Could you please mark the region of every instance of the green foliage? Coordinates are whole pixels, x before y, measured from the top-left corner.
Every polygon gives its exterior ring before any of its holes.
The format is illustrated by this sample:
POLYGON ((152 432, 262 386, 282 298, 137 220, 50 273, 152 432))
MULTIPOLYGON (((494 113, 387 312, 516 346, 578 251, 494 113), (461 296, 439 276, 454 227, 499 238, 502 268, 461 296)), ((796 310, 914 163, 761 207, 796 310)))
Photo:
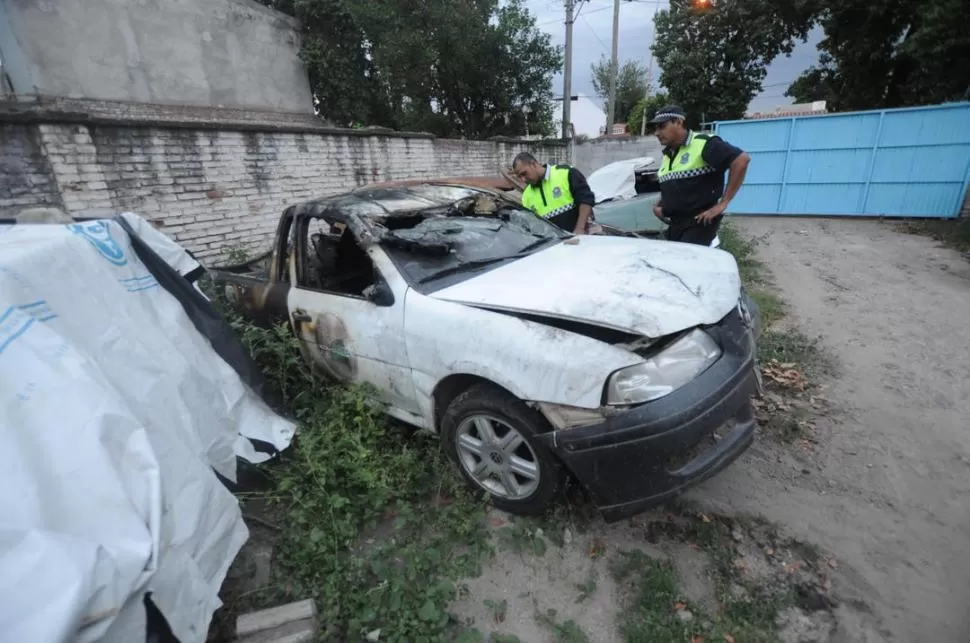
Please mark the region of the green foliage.
POLYGON ((635 590, 632 603, 623 612, 620 619, 620 632, 628 643, 663 641, 675 642, 691 640, 692 626, 678 618, 675 608, 681 597, 677 584, 677 575, 671 563, 658 561, 639 551, 622 552, 611 568, 618 580, 632 580, 635 590))
MULTIPOLYGON (((630 113, 634 106, 648 94, 650 90, 647 67, 634 60, 630 60, 618 65, 616 87, 616 104, 615 117, 618 123, 630 113)), ((604 56, 598 63, 590 66, 594 91, 604 100, 606 110, 609 110, 609 94, 611 70, 611 61, 604 56)))
POLYGON ((789 54, 798 40, 805 40, 815 11, 814 0, 717 0, 712 9, 705 11, 696 10, 691 0, 671 0, 669 8, 658 12, 655 22, 656 36, 652 50, 662 70, 659 82, 669 91, 672 101, 683 106, 687 113, 689 126, 696 127, 704 120, 733 119, 742 117, 750 101, 760 89, 768 66, 779 54, 789 54))
POLYGON ((886 2, 869 2, 865 0, 819 0, 818 19, 826 35, 819 45, 820 63, 807 71, 792 84, 786 93, 797 101, 828 100, 830 110, 838 111, 883 108, 940 103, 964 98, 970 88, 970 34, 962 23, 967 8, 964 0, 890 0, 886 2))
POLYGON ((311 597, 317 602, 326 640, 362 640, 367 633, 381 629, 380 641, 449 641, 455 639, 455 627, 447 607, 456 594, 456 580, 476 573, 482 557, 487 555, 482 506, 453 474, 434 438, 422 437, 389 421, 366 387, 350 389, 330 386, 302 360, 296 339, 285 325, 264 330, 234 317, 232 323, 299 426, 299 434, 281 462, 267 470, 276 485, 266 498, 279 515, 275 520, 285 526, 276 545, 274 572, 278 583, 277 594, 291 599, 311 597))
POLYGON ((627 643, 652 643, 656 641, 690 643, 697 640, 772 643, 778 640, 775 619, 778 613, 795 602, 791 590, 776 591, 759 588, 757 597, 733 595, 730 586, 742 582, 733 564, 734 554, 730 544, 730 534, 723 523, 715 521, 708 524, 690 524, 681 535, 702 548, 712 563, 708 573, 722 611, 715 614, 706 614, 700 605, 692 604, 679 588, 677 572, 671 562, 657 560, 640 551, 622 552, 611 567, 617 580, 624 580, 633 585, 632 599, 620 617, 620 631, 627 643), (677 614, 682 610, 688 610, 692 617, 684 620, 677 614))
POLYGON ((519 554, 527 553, 539 557, 544 556, 548 550, 548 544, 542 535, 542 531, 533 520, 527 519, 515 520, 511 525, 502 528, 497 531, 497 539, 502 550, 507 550, 519 554))
POLYGON ((785 304, 775 292, 769 274, 762 263, 755 258, 755 252, 757 241, 744 238, 730 222, 725 222, 718 231, 721 242, 721 249, 731 253, 737 262, 742 283, 748 293, 758 306, 763 328, 767 328, 785 314, 785 304))
POLYGON ((551 78, 562 65, 562 55, 547 35, 539 31, 523 0, 474 0, 458 3, 444 0, 260 0, 301 20, 304 30, 302 56, 306 64, 320 116, 344 127, 355 123, 399 129, 428 131, 438 135, 475 138, 526 133, 553 134, 551 78))
MULTIPOLYGON (((641 131, 644 114, 644 110, 646 110, 646 116, 648 121, 653 118, 657 111, 671 102, 666 92, 659 92, 648 97, 640 99, 631 110, 626 120, 632 134, 639 135, 641 131)), ((646 132, 644 133, 649 133, 649 126, 646 132)))
POLYGON ((248 248, 244 245, 232 245, 225 248, 223 253, 226 263, 231 265, 245 262, 249 258, 250 254, 248 248))
POLYGON ((767 329, 758 340, 758 357, 763 364, 774 360, 779 363, 795 363, 810 382, 815 380, 833 368, 829 358, 816 340, 811 338, 796 330, 767 329))

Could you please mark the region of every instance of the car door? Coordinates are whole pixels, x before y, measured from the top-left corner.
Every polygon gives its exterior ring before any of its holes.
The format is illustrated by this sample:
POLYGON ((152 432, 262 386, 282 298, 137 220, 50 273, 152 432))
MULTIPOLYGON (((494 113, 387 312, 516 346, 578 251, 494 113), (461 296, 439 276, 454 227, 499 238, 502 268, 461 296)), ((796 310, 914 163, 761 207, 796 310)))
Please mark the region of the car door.
POLYGON ((376 387, 380 400, 392 407, 389 412, 406 420, 418 411, 404 337, 404 302, 407 285, 383 250, 375 244, 365 249, 359 245, 350 227, 333 225, 329 221, 307 217, 296 225, 297 249, 291 264, 291 275, 297 276, 288 296, 288 309, 294 329, 310 359, 330 378, 343 383, 368 383, 376 387))

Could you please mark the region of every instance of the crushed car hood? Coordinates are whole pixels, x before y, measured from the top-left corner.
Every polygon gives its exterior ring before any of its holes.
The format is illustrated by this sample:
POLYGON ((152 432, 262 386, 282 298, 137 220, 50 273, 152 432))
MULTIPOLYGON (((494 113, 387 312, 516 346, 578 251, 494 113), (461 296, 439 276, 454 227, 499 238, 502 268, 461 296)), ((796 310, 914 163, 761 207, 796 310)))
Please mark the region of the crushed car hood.
POLYGON ((726 252, 689 244, 615 237, 583 236, 566 241, 434 293, 433 298, 489 309, 577 321, 656 339, 694 326, 717 323, 737 305, 740 293, 740 281, 735 258, 726 252))

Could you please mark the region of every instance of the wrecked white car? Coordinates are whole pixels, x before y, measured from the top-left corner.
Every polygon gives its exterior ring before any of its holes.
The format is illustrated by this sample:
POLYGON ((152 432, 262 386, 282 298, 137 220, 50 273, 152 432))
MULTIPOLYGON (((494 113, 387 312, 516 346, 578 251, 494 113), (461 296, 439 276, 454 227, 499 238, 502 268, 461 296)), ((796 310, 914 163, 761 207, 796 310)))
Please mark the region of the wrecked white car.
POLYGON ((251 315, 264 320, 287 317, 309 358, 336 381, 373 384, 392 417, 439 433, 445 449, 470 484, 488 493, 496 506, 520 515, 544 511, 571 474, 589 490, 607 519, 618 519, 657 504, 728 465, 752 443, 755 425, 750 399, 758 386, 752 304, 742 293, 736 262, 727 252, 684 244, 609 236, 574 236, 524 210, 498 186, 483 180, 463 183, 412 182, 374 186, 290 207, 282 215, 273 250, 258 261, 213 272, 251 315))

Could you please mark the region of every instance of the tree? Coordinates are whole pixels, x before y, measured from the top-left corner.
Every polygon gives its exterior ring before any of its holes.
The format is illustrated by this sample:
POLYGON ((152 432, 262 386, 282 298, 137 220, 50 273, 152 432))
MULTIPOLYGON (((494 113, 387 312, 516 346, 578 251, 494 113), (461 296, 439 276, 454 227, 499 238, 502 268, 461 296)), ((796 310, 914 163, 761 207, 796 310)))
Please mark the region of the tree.
POLYGON ((819 65, 808 70, 796 79, 786 90, 785 95, 792 98, 797 103, 807 103, 823 100, 827 102, 827 108, 831 110, 841 101, 836 86, 836 80, 834 76, 834 71, 831 66, 831 58, 823 53, 820 57, 819 65))
POLYGON ((820 62, 796 80, 785 94, 801 102, 812 98, 828 100, 830 109, 835 111, 894 107, 937 103, 960 99, 970 87, 970 32, 961 24, 966 10, 965 0, 891 0, 875 3, 858 0, 823 0, 818 17, 825 34, 819 45, 820 62))
POLYGON ((667 94, 663 92, 658 92, 637 102, 628 115, 626 122, 630 130, 633 135, 639 135, 641 131, 644 113, 646 114, 648 120, 652 118, 658 110, 671 103, 667 94))
MULTIPOLYGON (((616 109, 615 114, 617 119, 622 119, 624 114, 628 114, 635 104, 649 93, 649 81, 647 68, 636 61, 630 60, 618 66, 616 86, 616 109)), ((594 90, 605 102, 607 111, 609 108, 609 94, 611 70, 611 61, 603 56, 598 63, 590 66, 594 90)))
POLYGON ((652 50, 661 68, 660 83, 669 91, 672 102, 679 104, 687 111, 689 125, 696 126, 703 120, 735 119, 742 117, 750 101, 760 89, 768 65, 780 54, 790 54, 796 42, 805 39, 817 11, 816 0, 716 0, 708 10, 697 11, 692 0, 671 0, 669 8, 658 12, 655 21, 656 34, 652 50))
POLYGON ((552 134, 552 76, 562 65, 561 53, 546 34, 539 32, 532 16, 520 0, 468 0, 458 3, 448 0, 260 0, 300 19, 304 30, 301 56, 307 65, 311 87, 321 115, 339 125, 354 123, 427 131, 443 136, 463 136, 473 138, 530 133, 552 134))

